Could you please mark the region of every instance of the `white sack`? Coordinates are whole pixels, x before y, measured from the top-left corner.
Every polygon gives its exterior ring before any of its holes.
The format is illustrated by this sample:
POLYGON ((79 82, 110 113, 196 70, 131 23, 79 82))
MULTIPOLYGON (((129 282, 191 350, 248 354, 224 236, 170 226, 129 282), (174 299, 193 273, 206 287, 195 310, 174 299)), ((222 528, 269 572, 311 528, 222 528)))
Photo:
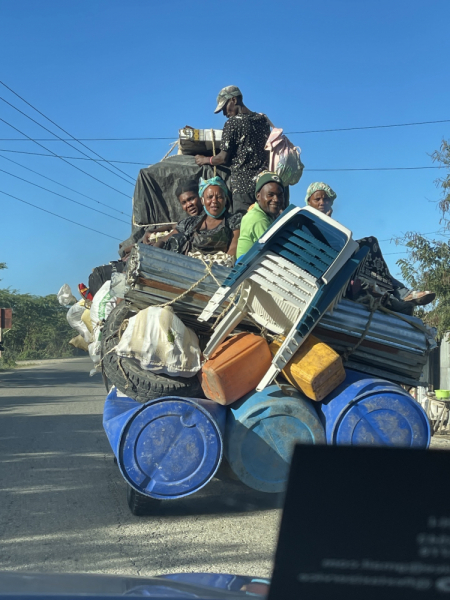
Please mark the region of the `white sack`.
POLYGON ((95 295, 92 301, 90 312, 91 321, 94 332, 94 339, 99 340, 99 335, 103 321, 106 320, 110 313, 117 304, 116 298, 111 291, 111 281, 107 280, 102 286, 95 295))
POLYGON ((70 326, 76 330, 85 340, 88 344, 93 341, 92 335, 85 324, 82 320, 81 317, 85 311, 84 300, 81 300, 69 308, 67 315, 67 320, 70 326))
POLYGON ((97 340, 88 345, 88 349, 89 355, 94 364, 96 365, 100 363, 101 355, 100 357, 101 349, 101 342, 97 340))
POLYGON ((198 339, 195 333, 183 324, 170 307, 148 307, 129 319, 129 323, 116 348, 116 352, 118 356, 138 359, 143 369, 159 373, 187 378, 195 376, 201 367, 201 354, 198 339))
POLYGON ((128 288, 126 281, 126 274, 122 273, 113 272, 111 278, 111 286, 110 290, 113 296, 123 299, 128 288))
POLYGON ((64 306, 68 306, 77 302, 76 297, 72 293, 70 286, 64 283, 57 294, 57 298, 60 305, 64 306))

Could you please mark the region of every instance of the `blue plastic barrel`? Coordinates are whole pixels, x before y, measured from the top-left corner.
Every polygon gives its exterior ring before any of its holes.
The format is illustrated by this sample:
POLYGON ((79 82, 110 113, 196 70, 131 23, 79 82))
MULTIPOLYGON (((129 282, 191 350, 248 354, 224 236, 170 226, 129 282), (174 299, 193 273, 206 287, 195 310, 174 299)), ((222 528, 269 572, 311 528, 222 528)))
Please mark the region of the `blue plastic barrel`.
POLYGON ((141 404, 130 398, 117 396, 117 391, 115 387, 106 398, 103 417, 103 425, 123 477, 136 490, 153 498, 164 499, 175 499, 189 495, 199 490, 211 480, 220 465, 223 454, 223 433, 225 428, 226 412, 225 407, 208 400, 176 397, 164 397, 141 404))
POLYGON ((251 392, 229 407, 225 437, 225 455, 233 471, 239 479, 249 487, 261 491, 274 493, 284 491, 286 487, 293 448, 296 443, 315 444, 325 444, 325 433, 317 413, 308 399, 294 388, 290 386, 283 386, 284 392, 277 385, 272 385, 260 392, 251 392))
POLYGON ((351 370, 346 370, 347 375, 345 381, 330 394, 326 398, 319 407, 320 415, 325 427, 327 444, 428 448, 431 438, 430 425, 426 414, 422 407, 400 386, 383 379, 369 378, 365 375, 351 370))

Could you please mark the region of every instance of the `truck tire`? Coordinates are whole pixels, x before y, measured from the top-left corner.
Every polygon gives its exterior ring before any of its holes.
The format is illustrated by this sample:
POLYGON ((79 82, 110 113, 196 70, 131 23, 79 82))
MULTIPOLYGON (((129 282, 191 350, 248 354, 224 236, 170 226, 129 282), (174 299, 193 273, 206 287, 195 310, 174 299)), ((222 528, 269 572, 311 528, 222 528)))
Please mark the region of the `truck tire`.
POLYGON ((143 516, 152 514, 153 510, 161 503, 161 500, 151 498, 145 495, 138 492, 127 483, 127 502, 130 510, 133 515, 138 516, 143 516))
POLYGON ((104 372, 109 382, 117 387, 121 392, 138 401, 144 403, 150 400, 165 396, 178 396, 198 398, 204 397, 199 380, 196 376, 189 378, 175 377, 164 374, 158 374, 141 368, 137 360, 129 358, 121 358, 112 350, 119 341, 119 329, 124 320, 135 314, 125 302, 121 302, 112 310, 105 323, 102 333, 102 363, 104 372))

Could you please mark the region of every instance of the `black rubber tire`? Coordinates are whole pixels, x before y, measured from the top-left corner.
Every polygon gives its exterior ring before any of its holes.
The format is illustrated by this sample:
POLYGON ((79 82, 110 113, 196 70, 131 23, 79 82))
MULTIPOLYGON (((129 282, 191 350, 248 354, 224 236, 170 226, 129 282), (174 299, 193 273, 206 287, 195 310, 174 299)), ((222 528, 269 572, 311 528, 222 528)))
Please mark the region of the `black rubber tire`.
POLYGON ((144 516, 152 514, 153 510, 161 503, 161 500, 151 498, 145 495, 138 492, 127 483, 127 502, 130 510, 133 515, 138 516, 144 516))
POLYGON ((123 321, 135 314, 125 302, 121 302, 110 313, 102 331, 102 346, 103 368, 106 376, 111 384, 115 385, 121 392, 138 401, 144 403, 150 400, 165 396, 177 396, 199 398, 205 398, 199 381, 196 376, 188 378, 170 376, 163 374, 158 374, 142 369, 137 360, 129 358, 119 358, 116 353, 111 351, 118 342, 119 338, 119 328, 123 321))

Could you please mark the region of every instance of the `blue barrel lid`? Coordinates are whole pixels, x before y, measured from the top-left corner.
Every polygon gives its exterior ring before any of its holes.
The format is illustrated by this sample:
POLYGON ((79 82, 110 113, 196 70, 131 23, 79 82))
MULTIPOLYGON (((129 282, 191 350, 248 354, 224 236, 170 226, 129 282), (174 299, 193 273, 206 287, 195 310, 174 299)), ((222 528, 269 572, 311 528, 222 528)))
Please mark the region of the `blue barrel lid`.
POLYGON ((183 497, 199 490, 211 480, 220 465, 223 453, 223 441, 222 434, 225 424, 226 408, 208 400, 176 397, 166 397, 150 401, 143 405, 129 399, 117 397, 110 393, 105 404, 104 419, 104 426, 114 452, 118 460, 118 466, 125 480, 136 490, 151 497, 161 499, 171 499, 183 497))
POLYGON ((322 404, 320 409, 326 432, 327 443, 335 444, 427 448, 430 442, 431 435, 429 422, 424 410, 403 388, 391 382, 376 378, 371 378, 349 370, 346 379, 322 404))
POLYGON ((286 386, 292 395, 288 395, 277 386, 273 385, 260 392, 252 392, 231 406, 228 414, 225 445, 225 454, 231 467, 240 480, 250 487, 263 492, 282 492, 286 487, 293 447, 297 442, 310 444, 325 443, 324 429, 310 401, 291 386, 286 386))

